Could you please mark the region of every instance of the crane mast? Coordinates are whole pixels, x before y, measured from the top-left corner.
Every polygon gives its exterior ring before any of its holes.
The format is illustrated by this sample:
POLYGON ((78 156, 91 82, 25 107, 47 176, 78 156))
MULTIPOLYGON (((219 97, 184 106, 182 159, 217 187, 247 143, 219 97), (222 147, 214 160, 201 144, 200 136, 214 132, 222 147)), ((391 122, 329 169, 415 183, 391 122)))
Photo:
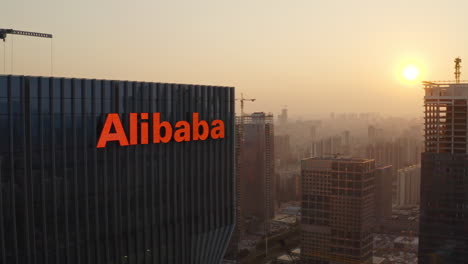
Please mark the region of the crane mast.
POLYGON ((239 101, 240 101, 241 105, 241 117, 245 116, 244 115, 244 102, 247 101, 253 102, 257 99, 249 98, 244 98, 243 94, 241 92, 241 98, 239 99, 235 99, 239 101))
POLYGON ((461 64, 460 66, 461 61, 462 61, 460 57, 456 57, 458 58, 455 58, 454 63, 455 61, 455 73, 454 71, 456 83, 460 83, 461 68, 461 64))

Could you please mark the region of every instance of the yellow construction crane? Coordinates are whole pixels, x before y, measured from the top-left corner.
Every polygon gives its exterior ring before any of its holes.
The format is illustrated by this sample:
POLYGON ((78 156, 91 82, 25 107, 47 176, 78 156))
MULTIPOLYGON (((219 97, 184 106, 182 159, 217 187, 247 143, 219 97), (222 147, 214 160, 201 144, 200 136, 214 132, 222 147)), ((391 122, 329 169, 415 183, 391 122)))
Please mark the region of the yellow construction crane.
POLYGON ((247 101, 253 102, 257 99, 251 98, 244 98, 243 93, 241 93, 241 98, 235 99, 236 101, 240 101, 241 105, 241 109, 240 124, 239 130, 240 132, 240 139, 242 143, 244 140, 243 134, 244 126, 244 115, 245 117, 244 108, 244 102, 247 101))
POLYGON ((241 119, 244 115, 244 102, 247 101, 253 102, 257 99, 251 98, 244 98, 243 93, 241 93, 241 98, 235 99, 238 101, 240 101, 241 105, 241 119))

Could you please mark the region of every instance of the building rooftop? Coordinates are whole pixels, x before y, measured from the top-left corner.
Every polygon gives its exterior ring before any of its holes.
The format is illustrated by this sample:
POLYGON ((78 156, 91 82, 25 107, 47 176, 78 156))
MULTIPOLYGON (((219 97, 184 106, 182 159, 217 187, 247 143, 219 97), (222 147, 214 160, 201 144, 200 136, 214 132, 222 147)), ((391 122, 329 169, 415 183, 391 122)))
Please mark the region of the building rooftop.
POLYGON ((303 161, 316 160, 336 161, 347 162, 368 162, 373 160, 374 159, 358 158, 354 158, 347 156, 322 156, 320 157, 312 157, 303 159, 303 161))
POLYGON ((453 81, 440 81, 432 82, 424 81, 423 84, 425 92, 425 99, 437 98, 444 97, 442 98, 459 97, 468 97, 468 81, 457 83, 453 81))
POLYGON ((299 206, 290 206, 288 207, 287 207, 281 210, 282 215, 283 214, 290 215, 298 215, 300 213, 301 209, 301 207, 299 206))
POLYGON ((394 166, 392 165, 386 165, 380 164, 376 164, 376 170, 383 170, 388 168, 392 168, 394 166))
POLYGON ((301 249, 299 247, 294 249, 290 252, 294 255, 300 255, 301 251, 301 249))
POLYGON ((419 241, 418 237, 414 237, 398 236, 394 241, 394 243, 397 243, 407 245, 417 246, 419 241))
MULTIPOLYGON (((280 261, 280 263, 293 263, 293 261, 292 261, 290 256, 286 254, 284 254, 278 257, 277 258, 278 261, 280 261)), ((293 256, 294 260, 298 260, 296 259, 298 258, 293 256)))
POLYGON ((289 225, 295 224, 297 219, 295 218, 297 217, 289 215, 283 214, 277 214, 273 220, 274 222, 281 223, 289 225))
POLYGON ((457 83, 456 80, 438 80, 434 81, 423 81, 421 82, 425 85, 441 85, 458 84, 468 84, 468 80, 459 80, 461 81, 457 83))
POLYGON ((384 258, 373 256, 372 261, 373 264, 381 264, 385 263, 386 259, 385 261, 385 258, 384 258))

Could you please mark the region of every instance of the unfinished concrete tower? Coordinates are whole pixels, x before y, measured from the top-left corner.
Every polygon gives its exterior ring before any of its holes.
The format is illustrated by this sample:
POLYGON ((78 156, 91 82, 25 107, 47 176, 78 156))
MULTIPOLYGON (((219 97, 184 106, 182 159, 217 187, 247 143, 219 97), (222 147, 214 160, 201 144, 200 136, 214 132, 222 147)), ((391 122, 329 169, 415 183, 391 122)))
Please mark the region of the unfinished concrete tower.
POLYGON ((302 192, 301 227, 301 258, 307 263, 329 264, 338 263, 351 263, 372 264, 373 239, 372 230, 375 225, 375 218, 374 214, 375 208, 374 190, 375 186, 375 161, 371 159, 365 159, 343 158, 336 156, 332 157, 318 157, 301 160, 302 192))
POLYGON ((460 83, 459 79, 454 82, 424 82, 425 95, 424 100, 425 130, 425 149, 421 157, 422 162, 421 169, 421 203, 419 257, 419 264, 436 263, 465 263, 468 258, 468 137, 468 83, 460 83))

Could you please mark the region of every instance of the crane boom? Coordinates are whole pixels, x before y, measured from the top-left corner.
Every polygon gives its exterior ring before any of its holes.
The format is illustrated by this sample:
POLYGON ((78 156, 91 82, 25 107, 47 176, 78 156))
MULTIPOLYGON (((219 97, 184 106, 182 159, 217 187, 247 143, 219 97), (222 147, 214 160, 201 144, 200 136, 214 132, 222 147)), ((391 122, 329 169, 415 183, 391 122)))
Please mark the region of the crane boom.
POLYGON ((241 117, 245 116, 244 115, 244 102, 247 101, 253 102, 257 99, 254 99, 244 98, 243 94, 241 92, 241 98, 239 99, 235 99, 239 101, 240 101, 241 105, 241 117))
POLYGON ((53 35, 51 34, 35 32, 31 32, 18 30, 10 29, 0 29, 0 40, 1 38, 4 42, 8 34, 19 35, 36 37, 47 38, 53 38, 53 35))

